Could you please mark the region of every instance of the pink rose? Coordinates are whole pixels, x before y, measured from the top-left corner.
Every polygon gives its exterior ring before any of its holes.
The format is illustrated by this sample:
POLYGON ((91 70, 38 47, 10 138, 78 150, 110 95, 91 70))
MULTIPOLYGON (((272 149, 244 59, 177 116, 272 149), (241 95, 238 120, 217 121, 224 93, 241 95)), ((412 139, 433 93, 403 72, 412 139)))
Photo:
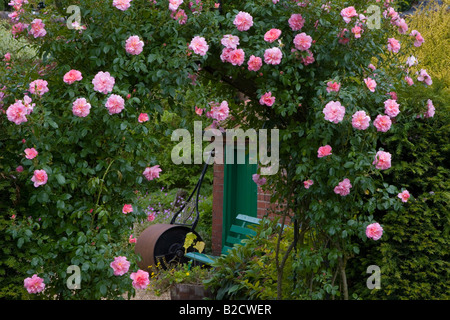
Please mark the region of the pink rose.
POLYGON ((252 180, 259 186, 261 186, 265 184, 266 182, 266 178, 262 177, 258 174, 253 174, 252 176, 252 180))
POLYGON ((264 36, 264 40, 270 43, 274 42, 276 40, 280 37, 281 33, 282 33, 281 30, 273 28, 266 32, 264 36))
POLYGON ((374 126, 376 127, 377 131, 383 132, 387 132, 390 129, 392 122, 389 116, 385 115, 378 115, 374 121, 374 126))
POLYGON ((76 81, 81 81, 82 79, 82 75, 80 71, 72 69, 64 75, 63 80, 65 83, 70 84, 74 83, 76 81))
POLYGON ((207 52, 209 48, 209 46, 206 41, 204 37, 196 36, 191 40, 191 41, 189 45, 189 49, 193 50, 195 54, 198 54, 202 56, 206 55, 207 52))
POLYGON ((113 262, 110 263, 110 267, 114 270, 114 275, 119 276, 120 276, 128 272, 130 265, 130 263, 125 256, 117 256, 119 257, 115 257, 113 262))
POLYGON ((314 184, 313 180, 307 180, 303 182, 305 188, 308 189, 314 184))
POLYGON ((120 113, 124 108, 124 103, 125 103, 124 99, 120 96, 112 93, 105 104, 106 109, 107 108, 110 115, 120 113))
POLYGON ((92 83, 94 86, 94 90, 105 94, 112 92, 115 83, 115 79, 111 76, 109 72, 105 72, 99 71, 96 75, 92 81, 92 83))
POLYGON ((296 35, 293 41, 296 48, 301 51, 305 51, 309 49, 311 46, 312 40, 311 36, 310 36, 305 33, 301 33, 296 35))
POLYGON ((352 188, 352 186, 349 179, 345 178, 343 181, 339 182, 339 184, 334 188, 334 192, 342 196, 347 196, 350 192, 350 188, 352 188))
POLYGON ((138 122, 142 123, 148 121, 149 121, 149 117, 147 113, 140 113, 140 115, 138 117, 138 122))
POLYGON ((147 221, 154 221, 155 217, 155 214, 154 213, 150 213, 147 217, 147 221))
POLYGON ((126 52, 133 55, 138 55, 143 51, 144 43, 137 35, 133 35, 135 36, 130 36, 126 41, 125 46, 126 52))
POLYGON ((36 80, 30 83, 29 88, 30 93, 35 94, 42 96, 44 94, 49 91, 48 87, 46 86, 48 85, 47 81, 39 79, 36 80))
POLYGON ((345 8, 341 10, 341 13, 340 13, 346 23, 348 23, 350 22, 352 17, 358 16, 358 15, 354 7, 352 6, 345 8))
POLYGON ((324 119, 337 124, 338 123, 342 121, 345 114, 345 107, 341 105, 342 104, 338 101, 331 101, 323 108, 324 119))
POLYGON ((23 172, 24 170, 23 166, 19 165, 20 166, 16 167, 16 172, 23 172))
POLYGON ((126 11, 130 6, 130 2, 133 0, 113 0, 113 6, 122 11, 126 11))
POLYGON ((292 14, 288 21, 289 25, 292 30, 293 31, 297 31, 301 30, 304 25, 305 21, 301 14, 292 14))
POLYGON ((266 93, 262 95, 259 101, 260 104, 263 105, 271 106, 273 105, 275 101, 275 97, 272 96, 271 92, 266 92, 266 93))
POLYGON ((262 64, 262 60, 260 57, 256 57, 253 55, 251 55, 248 61, 248 70, 251 71, 257 71, 261 68, 262 64))
POLYGON ((34 148, 27 148, 23 151, 25 152, 25 157, 28 159, 34 159, 38 154, 37 150, 34 148))
POLYGON ((398 194, 398 199, 399 197, 402 201, 402 202, 406 203, 410 197, 410 192, 409 194, 408 190, 406 190, 402 191, 402 192, 398 194))
POLYGON ((137 241, 137 239, 132 236, 134 235, 130 235, 129 238, 128 242, 131 244, 132 243, 136 243, 137 241))
POLYGON ((6 111, 7 119, 12 122, 13 122, 17 125, 21 125, 20 124, 28 121, 26 117, 28 113, 28 109, 23 105, 21 100, 17 100, 14 104, 10 105, 6 111))
POLYGON ((41 278, 36 275, 38 274, 35 274, 31 277, 27 277, 29 278, 24 279, 24 286, 28 292, 34 294, 42 292, 45 288, 45 286, 44 279, 41 278))
POLYGON ((360 38, 361 36, 361 34, 364 30, 359 26, 357 25, 351 29, 352 33, 354 34, 355 38, 360 38))
POLYGON ((413 30, 410 35, 410 36, 414 36, 415 38, 414 46, 419 47, 423 44, 424 40, 424 39, 421 34, 417 30, 413 30))
POLYGON ((373 223, 369 225, 368 225, 366 229, 366 236, 374 240, 379 240, 381 237, 383 233, 383 229, 380 225, 379 223, 373 223))
POLYGON ((203 114, 204 110, 203 108, 198 108, 196 105, 195 107, 195 113, 200 116, 203 114))
POLYGON ((172 11, 176 11, 178 8, 183 2, 183 0, 169 0, 169 10, 172 11))
POLYGON ((239 37, 229 34, 226 35, 225 34, 221 40, 221 44, 227 48, 234 49, 236 49, 239 44, 239 37))
POLYGON ((251 15, 246 12, 244 12, 240 11, 236 16, 233 23, 237 28, 240 31, 246 31, 250 29, 251 26, 252 28, 253 23, 253 19, 251 15))
POLYGON ((427 111, 424 116, 425 118, 429 118, 434 117, 435 113, 435 108, 431 99, 428 99, 427 102, 427 111))
POLYGON ((152 180, 156 178, 159 178, 159 173, 163 170, 159 168, 160 166, 158 165, 156 165, 152 167, 148 167, 144 170, 143 174, 147 180, 151 181, 152 180))
POLYGON ((87 102, 85 98, 78 98, 73 102, 72 111, 75 116, 82 117, 86 117, 90 112, 91 105, 87 102))
POLYGON ((370 116, 365 113, 365 111, 357 111, 352 117, 352 124, 353 128, 360 130, 364 130, 368 128, 370 123, 370 116))
POLYGON ((266 49, 264 55, 264 62, 267 64, 277 65, 281 63, 282 56, 282 52, 281 51, 278 47, 273 47, 275 48, 266 49))
POLYGON ((234 65, 238 65, 239 66, 243 64, 245 55, 244 51, 241 49, 233 49, 229 54, 228 58, 230 63, 234 65))
POLYGON ((207 118, 212 118, 218 121, 222 121, 229 117, 229 109, 227 101, 221 101, 223 102, 219 104, 214 102, 211 106, 211 110, 206 113, 207 118))
POLYGON ((376 81, 372 79, 369 77, 370 78, 365 78, 364 81, 367 87, 371 92, 375 92, 375 89, 377 85, 376 81))
POLYGON ((133 212, 133 209, 131 204, 126 204, 123 206, 122 213, 124 213, 125 214, 133 212))
POLYGON ((33 38, 44 37, 46 34, 45 25, 42 21, 41 19, 34 19, 31 23, 31 28, 28 33, 35 37, 33 38))
POLYGON ((149 273, 140 269, 136 272, 131 274, 129 278, 133 280, 132 284, 135 289, 146 289, 150 282, 149 279, 149 273))
POLYGON ((391 154, 387 152, 382 151, 378 151, 375 157, 374 163, 377 169, 385 170, 390 168, 391 166, 391 154))
POLYGON ((394 53, 398 53, 400 49, 400 45, 399 41, 394 38, 388 38, 388 50, 394 52, 394 53))
POLYGON ((399 33, 401 34, 405 34, 408 30, 408 26, 404 19, 402 18, 398 18, 400 19, 396 19, 393 24, 397 26, 399 29, 399 33))
POLYGON ((396 117, 400 112, 399 108, 399 104, 395 101, 397 100, 389 99, 384 102, 385 108, 385 113, 392 118, 392 117, 396 117))
POLYGON ((412 78, 408 76, 405 76, 405 80, 409 86, 413 85, 414 83, 412 78))
POLYGON ((7 62, 11 60, 11 55, 8 51, 4 56, 4 61, 8 61, 7 62))
POLYGON ((332 147, 330 145, 326 145, 318 148, 318 158, 320 158, 331 155, 332 147))
POLYGON ((418 77, 417 80, 421 82, 424 81, 426 85, 430 85, 432 84, 432 80, 425 69, 421 69, 418 77))
POLYGON ((48 177, 48 176, 45 170, 35 170, 34 173, 33 177, 31 179, 32 182, 34 182, 34 187, 38 187, 47 183, 48 177))
POLYGON ((339 92, 341 84, 337 82, 333 81, 329 81, 328 83, 327 81, 327 87, 326 89, 328 93, 335 91, 333 92, 339 92))
POLYGON ((304 65, 308 65, 314 62, 315 60, 315 59, 312 52, 309 50, 305 51, 307 52, 307 56, 306 57, 302 57, 301 60, 301 61, 304 65))

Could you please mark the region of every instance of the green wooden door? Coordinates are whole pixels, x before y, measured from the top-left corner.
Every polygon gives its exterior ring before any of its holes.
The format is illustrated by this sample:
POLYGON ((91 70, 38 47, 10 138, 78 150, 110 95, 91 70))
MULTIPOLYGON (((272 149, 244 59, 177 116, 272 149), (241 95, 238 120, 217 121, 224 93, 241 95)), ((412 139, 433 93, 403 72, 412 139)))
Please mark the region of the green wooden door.
POLYGON ((248 215, 253 217, 257 217, 257 186, 252 179, 252 175, 257 172, 257 164, 249 164, 247 152, 245 159, 245 164, 237 164, 236 157, 237 152, 235 152, 235 159, 234 164, 225 164, 224 169, 224 191, 222 243, 223 245, 231 227, 234 222, 237 215, 242 214, 248 215))

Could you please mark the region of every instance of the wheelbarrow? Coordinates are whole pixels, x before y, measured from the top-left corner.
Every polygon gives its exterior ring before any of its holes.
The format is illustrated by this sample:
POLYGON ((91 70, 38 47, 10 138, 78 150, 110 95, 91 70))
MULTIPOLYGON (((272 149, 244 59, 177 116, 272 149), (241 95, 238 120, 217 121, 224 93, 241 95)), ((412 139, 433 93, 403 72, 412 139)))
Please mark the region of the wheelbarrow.
MULTIPOLYGON (((196 235, 198 241, 202 241, 201 237, 195 230, 199 220, 200 216, 198 208, 198 204, 201 186, 209 165, 213 153, 211 153, 203 168, 199 179, 195 187, 192 192, 179 210, 175 212, 169 224, 154 224, 145 229, 137 239, 135 247, 135 253, 141 256, 141 260, 137 263, 140 269, 146 270, 159 265, 160 268, 167 269, 172 265, 187 263, 190 259, 186 258, 184 244, 186 235, 191 232, 196 235)), ((188 252, 194 250, 189 247, 188 252)))

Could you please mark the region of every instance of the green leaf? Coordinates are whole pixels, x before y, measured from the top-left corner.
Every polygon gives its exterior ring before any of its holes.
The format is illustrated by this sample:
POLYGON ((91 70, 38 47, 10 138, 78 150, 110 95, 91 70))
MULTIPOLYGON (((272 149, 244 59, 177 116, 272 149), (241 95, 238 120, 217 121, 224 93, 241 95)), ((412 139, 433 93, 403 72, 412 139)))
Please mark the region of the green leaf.
POLYGON ((62 174, 58 173, 60 174, 56 174, 55 177, 60 185, 64 185, 66 182, 65 178, 62 174))

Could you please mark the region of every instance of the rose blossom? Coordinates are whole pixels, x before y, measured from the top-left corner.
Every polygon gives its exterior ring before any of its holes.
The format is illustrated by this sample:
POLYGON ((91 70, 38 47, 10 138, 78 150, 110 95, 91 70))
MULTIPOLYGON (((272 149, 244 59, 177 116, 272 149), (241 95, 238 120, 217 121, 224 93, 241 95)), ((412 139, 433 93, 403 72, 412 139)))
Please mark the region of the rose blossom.
POLYGON ((275 97, 273 97, 270 91, 262 95, 259 101, 260 104, 263 105, 272 106, 275 101, 275 97))
POLYGON ((352 124, 353 128, 360 130, 364 130, 368 128, 370 123, 370 116, 365 113, 365 111, 358 111, 354 113, 352 117, 352 124))
POLYGON ((361 37, 361 33, 365 31, 359 26, 357 25, 351 29, 352 33, 354 34, 355 38, 359 38, 361 37))
POLYGON ((204 110, 203 108, 198 108, 196 105, 195 107, 195 113, 200 116, 203 114, 204 110))
POLYGON ((296 35, 293 41, 296 48, 301 51, 305 51, 311 47, 312 40, 311 36, 310 36, 305 33, 301 33, 296 35))
POLYGON ((225 34, 221 40, 221 44, 227 48, 234 49, 236 49, 239 44, 239 38, 240 37, 229 34, 226 35, 225 34))
POLYGON ((211 106, 211 110, 206 113, 206 117, 212 118, 218 121, 222 121, 229 117, 229 109, 227 101, 221 101, 223 102, 219 104, 214 102, 211 106))
POLYGON ((27 148, 23 151, 25 152, 25 157, 28 159, 34 159, 38 154, 37 150, 34 148, 27 148))
POLYGON ((41 19, 34 19, 31 23, 31 28, 29 32, 29 34, 33 35, 34 37, 35 38, 40 37, 44 37, 46 34, 45 25, 42 21, 41 19))
POLYGON ((402 18, 401 18, 394 21, 394 26, 395 24, 398 28, 399 26, 399 33, 401 34, 405 34, 408 30, 408 26, 404 19, 402 18))
POLYGON ((405 76, 405 80, 409 86, 413 85, 414 83, 412 78, 408 76, 405 76))
POLYGON ((257 71, 261 68, 262 64, 262 60, 260 57, 256 57, 253 55, 251 55, 248 61, 248 70, 251 71, 257 71))
POLYGON ((346 23, 348 23, 350 22, 352 17, 358 16, 358 15, 354 7, 352 6, 342 9, 340 13, 346 23))
POLYGON ((114 270, 114 275, 119 276, 120 276, 128 272, 130 265, 130 263, 125 256, 117 256, 119 257, 115 257, 113 262, 110 263, 110 267, 114 270))
POLYGON ((352 188, 352 186, 349 179, 345 178, 343 181, 339 182, 339 184, 334 188, 334 192, 342 196, 347 196, 350 192, 350 188, 352 188))
POLYGON ((72 111, 75 116, 82 117, 86 117, 90 112, 91 105, 88 103, 87 102, 85 98, 78 98, 73 102, 72 111))
POLYGON ((385 170, 391 167, 391 155, 389 152, 379 151, 378 151, 375 157, 373 164, 375 164, 377 169, 385 170))
POLYGON ((313 180, 309 180, 311 179, 304 181, 303 183, 305 188, 307 189, 314 184, 313 180))
POLYGON ((282 55, 282 51, 277 47, 272 47, 274 48, 267 49, 265 50, 264 57, 264 62, 267 64, 277 65, 281 63, 282 55))
POLYGON ((228 56, 228 60, 231 64, 240 66, 241 65, 243 64, 245 56, 245 52, 241 49, 235 49, 231 51, 228 56))
POLYGON ((368 89, 372 92, 374 92, 377 85, 376 81, 372 79, 369 77, 370 78, 365 78, 364 81, 368 89))
POLYGON ((179 9, 175 14, 174 10, 171 14, 171 17, 175 20, 177 20, 180 25, 182 25, 186 23, 188 18, 187 15, 183 9, 179 9))
POLYGON ((337 82, 333 81, 329 81, 328 83, 327 81, 327 87, 326 89, 328 93, 333 92, 331 91, 338 92, 339 92, 341 84, 337 82))
POLYGON ((326 145, 318 148, 318 158, 321 158, 332 154, 331 151, 332 151, 332 147, 330 145, 326 145))
POLYGON ((301 14, 292 14, 288 21, 289 25, 293 32, 294 31, 299 31, 304 26, 305 20, 302 16, 301 14))
POLYGON ((31 179, 32 182, 34 182, 34 187, 38 187, 47 183, 48 177, 48 176, 45 170, 35 170, 34 173, 33 177, 31 179))
POLYGON ((402 191, 402 192, 398 194, 398 199, 399 197, 402 201, 402 202, 406 203, 410 197, 410 192, 409 194, 408 190, 406 190, 402 191))
POLYGON ((126 41, 125 46, 126 52, 133 55, 139 55, 143 50, 144 42, 136 35, 132 36, 130 36, 126 41))
POLYGON ((423 44, 424 40, 424 39, 420 33, 416 30, 412 30, 410 36, 415 36, 415 40, 414 45, 415 47, 419 47, 423 44))
POLYGON ((169 10, 172 11, 176 11, 178 8, 183 2, 183 0, 169 0, 169 10))
POLYGON ((435 108, 431 99, 428 99, 427 102, 427 111, 424 116, 425 118, 429 118, 434 117, 435 113, 435 108))
POLYGON ((400 112, 399 108, 399 104, 394 100, 393 99, 389 99, 384 102, 385 108, 385 113, 392 118, 392 117, 396 117, 399 113, 400 112))
POLYGON ((345 107, 341 105, 342 104, 338 101, 331 101, 324 107, 323 112, 325 120, 327 120, 336 124, 342 121, 345 113, 345 107))
POLYGON ((194 53, 198 54, 202 56, 206 55, 207 52, 209 48, 209 46, 206 41, 204 37, 196 36, 190 41, 189 48, 190 49, 194 51, 194 53))
POLYGON ((383 229, 380 225, 379 223, 373 223, 369 225, 368 225, 366 229, 366 236, 374 240, 379 240, 381 237, 383 233, 383 229))
POLYGON ((124 108, 124 99, 120 96, 112 93, 105 104, 106 109, 107 108, 110 115, 120 113, 124 108))
POLYGON ((240 31, 246 31, 250 29, 251 26, 252 28, 253 23, 253 19, 251 15, 246 12, 244 12, 240 11, 236 16, 233 23, 237 28, 240 31))
POLYGON ((149 121, 149 117, 147 113, 140 113, 140 115, 138 117, 138 122, 142 123, 148 121, 149 121))
POLYGON ((392 122, 389 116, 385 115, 378 115, 374 121, 374 126, 376 127, 377 131, 383 132, 387 132, 390 129, 392 122))
POLYGON ((157 165, 154 165, 156 166, 148 167, 146 168, 143 173, 146 179, 150 181, 156 178, 159 178, 159 173, 163 170, 159 168, 161 166, 157 165))
POLYGON ((430 85, 432 84, 432 80, 425 69, 421 69, 418 77, 417 80, 421 82, 424 81, 426 85, 430 85))
POLYGON ((30 83, 29 88, 30 93, 35 94, 37 94, 41 96, 50 90, 47 88, 48 83, 47 81, 39 79, 36 80, 30 83))
POLYGON ((266 178, 262 177, 258 174, 253 174, 252 176, 252 180, 259 186, 264 185, 266 182, 266 178))
POLYGON ((132 243, 136 243, 137 241, 137 239, 133 237, 132 233, 129 237, 128 243, 129 241, 130 245, 132 243))
POLYGON ((122 213, 124 213, 125 214, 133 212, 133 209, 131 204, 126 204, 123 206, 122 213))
POLYGON ((70 84, 74 83, 76 81, 81 81, 82 79, 82 75, 80 71, 72 69, 64 75, 63 80, 65 83, 70 84))
POLYGON ((126 11, 130 6, 130 2, 133 0, 113 0, 113 6, 122 11, 126 11))
POLYGON ((388 38, 388 50, 394 52, 394 53, 398 53, 401 47, 399 41, 394 38, 388 38))
POLYGON ((105 72, 99 71, 96 75, 92 81, 92 83, 94 86, 94 90, 105 94, 112 92, 115 83, 115 79, 111 76, 109 72, 105 72))
POLYGON ((133 281, 132 284, 135 289, 146 289, 150 282, 149 279, 149 273, 140 269, 136 272, 131 274, 130 277, 133 281))
POLYGON ((278 29, 274 28, 266 32, 264 36, 264 40, 270 43, 278 39, 282 32, 278 29))
POLYGON ((38 274, 35 274, 31 277, 27 277, 29 278, 24 279, 24 286, 28 292, 28 293, 32 293, 35 294, 43 291, 45 287, 44 279, 41 278, 36 275, 38 274))
POLYGON ((28 113, 28 109, 24 106, 21 100, 17 100, 14 104, 10 105, 6 111, 7 119, 12 122, 13 122, 17 125, 21 125, 20 124, 28 121, 26 117, 28 113))

